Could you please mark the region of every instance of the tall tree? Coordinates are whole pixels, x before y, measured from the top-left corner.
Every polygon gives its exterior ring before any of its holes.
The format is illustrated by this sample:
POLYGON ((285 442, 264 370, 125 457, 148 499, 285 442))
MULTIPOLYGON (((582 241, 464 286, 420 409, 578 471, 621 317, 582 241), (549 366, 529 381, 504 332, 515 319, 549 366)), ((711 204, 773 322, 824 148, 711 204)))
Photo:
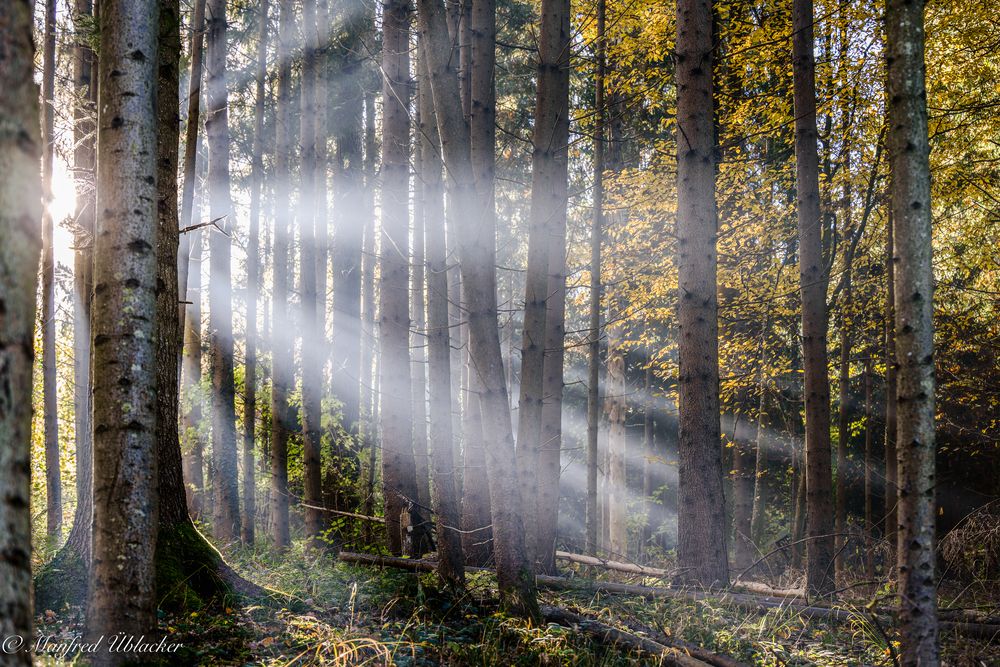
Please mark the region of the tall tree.
POLYGON ((806 587, 812 593, 828 593, 833 587, 833 528, 830 426, 830 393, 827 360, 827 274, 822 242, 822 218, 820 202, 817 142, 813 0, 793 0, 793 38, 792 36, 797 206, 799 237, 799 258, 805 410, 806 520, 806 587))
POLYGON ((316 223, 319 207, 317 182, 321 177, 316 148, 317 81, 319 74, 318 50, 319 42, 315 0, 304 0, 303 6, 304 43, 302 65, 300 129, 301 163, 298 221, 299 225, 301 324, 303 460, 305 503, 306 534, 312 544, 316 546, 323 527, 321 471, 321 405, 322 373, 321 336, 317 301, 317 246, 316 223))
POLYGON ((889 127, 888 142, 892 179, 891 185, 894 235, 898 260, 895 276, 895 315, 898 411, 897 449, 899 464, 899 601, 901 613, 902 663, 917 665, 938 665, 935 566, 935 403, 931 200, 926 79, 924 55, 924 2, 890 1, 886 4, 889 127))
MULTIPOLYGON (((157 288, 157 197, 156 178, 157 133, 156 96, 159 6, 152 0, 106 0, 101 3, 100 30, 103 38, 99 66, 99 97, 97 223, 94 252, 93 365, 100 369, 93 381, 94 454, 94 514, 93 559, 88 609, 88 641, 116 633, 140 635, 155 629, 154 562, 157 529, 156 402, 155 351, 158 332, 155 323, 157 288)), ((93 655, 94 664, 119 664, 137 656, 111 651, 93 655)))
POLYGON ((620 321, 620 314, 616 305, 615 309, 610 312, 608 319, 615 322, 608 327, 606 411, 608 424, 607 446, 608 452, 608 485, 606 497, 608 508, 608 540, 607 549, 618 558, 628 556, 627 505, 628 486, 627 481, 626 400, 626 381, 625 354, 622 346, 624 337, 620 321))
MULTIPOLYGON (((423 189, 418 182, 423 176, 417 171, 415 175, 413 202, 410 302, 411 332, 410 336, 411 356, 411 405, 413 425, 413 442, 415 471, 419 503, 425 507, 431 507, 430 486, 430 463, 428 443, 427 382, 427 360, 426 341, 428 335, 425 298, 425 203, 423 189)), ((418 170, 422 161, 422 143, 415 133, 414 162, 418 170)), ((419 133, 423 125, 418 102, 415 120, 415 132, 419 133)), ((421 68, 418 61, 415 69, 421 68)))
POLYGON ((461 587, 464 583, 464 561, 461 535, 454 529, 459 523, 459 508, 456 490, 456 474, 453 444, 451 405, 451 358, 448 304, 448 285, 442 174, 443 168, 440 143, 426 65, 425 48, 421 40, 420 69, 421 81, 418 89, 420 158, 419 171, 423 193, 426 242, 428 372, 431 464, 433 474, 432 501, 436 517, 437 548, 439 556, 438 572, 443 581, 461 587))
POLYGON ((719 410, 717 265, 716 239, 718 224, 715 196, 715 142, 713 116, 712 47, 712 0, 679 0, 677 8, 677 169, 678 325, 679 503, 678 524, 678 562, 685 580, 706 585, 728 584, 729 577, 726 546, 719 410))
MULTIPOLYGON (((366 376, 362 369, 362 347, 370 342, 362 340, 362 250, 367 208, 365 200, 363 158, 365 75, 366 42, 368 17, 360 0, 352 0, 343 4, 347 26, 344 37, 334 41, 331 50, 331 59, 334 70, 329 91, 330 103, 328 119, 335 145, 333 157, 334 169, 333 241, 332 260, 333 364, 333 392, 343 404, 344 431, 355 440, 359 435, 360 403, 363 384, 366 389, 370 381, 370 364, 366 376)), ((349 450, 350 442, 337 443, 337 455, 353 460, 356 455, 349 450)))
POLYGON ((90 558, 93 499, 92 429, 91 418, 90 315, 93 282, 93 244, 95 209, 95 123, 97 87, 94 82, 96 59, 84 34, 85 22, 93 16, 93 0, 75 0, 74 85, 75 97, 73 138, 74 142, 73 165, 76 190, 75 229, 73 346, 74 360, 74 408, 77 473, 76 487, 77 503, 72 527, 67 540, 67 547, 87 564, 90 558))
MULTIPOLYGON (((0 4, 0 90, 0 170, 5 176, 0 181, 0 384, 4 389, 0 394, 0 482, 5 490, 0 505, 0 549, 6 555, 0 562, 0 631, 6 637, 17 635, 29 639, 32 632, 32 581, 31 574, 30 457, 32 408, 32 372, 34 361, 34 335, 39 254, 41 250, 42 185, 38 169, 42 151, 39 121, 39 90, 33 75, 34 55, 32 1, 16 0, 0 4)), ((6 659, 10 665, 32 665, 30 651, 9 652, 6 659)))
POLYGON ((294 0, 279 0, 279 18, 277 92, 275 119, 276 127, 276 142, 274 174, 276 206, 272 274, 273 329, 272 334, 271 449, 271 473, 270 504, 273 547, 282 549, 290 545, 288 482, 288 441, 292 423, 292 417, 288 401, 288 395, 292 385, 292 343, 291 332, 280 324, 288 319, 288 282, 289 246, 292 220, 287 208, 279 202, 289 202, 291 195, 290 167, 293 131, 291 126, 292 54, 295 26, 294 0))
MULTIPOLYGON (((559 501, 560 455, 561 451, 566 289, 566 226, 568 195, 569 105, 571 40, 569 0, 546 0, 541 7, 537 97, 533 139, 532 216, 540 215, 552 221, 547 246, 544 351, 541 417, 535 514, 536 519, 534 552, 543 571, 555 572, 555 554, 559 501)), ((481 32, 474 20, 474 35, 478 38, 481 32)), ((493 119, 490 115, 491 135, 493 119)))
POLYGON ((598 0, 597 7, 596 27, 597 33, 595 46, 596 54, 593 209, 590 233, 590 270, 587 417, 587 448, 586 553, 595 554, 598 546, 598 527, 600 523, 598 509, 598 440, 601 408, 600 401, 600 354, 601 270, 601 250, 604 221, 604 170, 606 109, 605 103, 606 49, 606 0, 598 0))
POLYGON ((481 221, 472 160, 469 126, 463 117, 457 75, 453 68, 444 6, 437 0, 418 0, 421 39, 426 43, 429 76, 452 202, 456 210, 456 219, 471 222, 458 227, 458 246, 463 289, 470 331, 470 351, 479 383, 479 398, 483 419, 483 434, 489 482, 498 583, 504 605, 515 612, 534 618, 539 616, 534 578, 525 550, 508 402, 497 321, 495 262, 495 230, 489 219, 481 221))
POLYGON ((381 241, 379 297, 379 351, 381 358, 380 389, 385 513, 389 548, 394 554, 402 553, 406 521, 412 530, 409 551, 417 556, 426 545, 426 527, 418 504, 411 417, 411 375, 409 351, 409 276, 408 267, 410 134, 408 111, 410 96, 409 22, 408 3, 404 0, 391 0, 384 5, 382 53, 383 83, 381 241))
POLYGON ((243 422, 243 495, 242 540, 244 544, 253 545, 255 537, 256 493, 254 455, 256 432, 257 395, 256 390, 257 360, 257 309, 260 271, 259 244, 264 144, 265 84, 267 62, 269 1, 263 0, 259 7, 259 30, 256 59, 254 126, 251 173, 250 206, 250 222, 247 240, 247 297, 245 371, 244 377, 245 387, 243 422))
MULTIPOLYGON (((44 438, 45 448, 47 536, 50 542, 57 543, 61 536, 62 520, 62 498, 59 453, 57 391, 55 298, 54 225, 50 209, 46 205, 43 216, 42 297, 42 359, 44 438)), ((56 0, 46 0, 44 20, 42 92, 43 100, 43 138, 42 171, 44 195, 48 203, 52 201, 52 178, 54 154, 54 100, 56 29, 56 0)))
MULTIPOLYGON (((183 184, 179 217, 182 226, 197 222, 192 218, 194 207, 194 195, 197 182, 197 172, 201 100, 201 90, 203 74, 205 12, 206 0, 194 0, 190 27, 189 48, 190 65, 187 104, 187 115, 184 141, 183 184)), ((179 294, 188 295, 189 270, 192 263, 191 253, 194 246, 200 242, 201 233, 196 232, 181 235, 178 256, 179 294)), ((181 308, 182 328, 186 328, 184 321, 192 308, 181 308)))
POLYGON ((210 233, 210 279, 209 283, 210 335, 209 347, 212 382, 212 442, 214 501, 213 531, 224 544, 239 539, 241 530, 235 424, 235 394, 234 373, 231 265, 231 231, 234 227, 229 168, 230 146, 226 65, 227 49, 226 0, 208 0, 206 8, 207 31, 206 60, 206 134, 209 151, 208 187, 211 218, 221 226, 210 233))

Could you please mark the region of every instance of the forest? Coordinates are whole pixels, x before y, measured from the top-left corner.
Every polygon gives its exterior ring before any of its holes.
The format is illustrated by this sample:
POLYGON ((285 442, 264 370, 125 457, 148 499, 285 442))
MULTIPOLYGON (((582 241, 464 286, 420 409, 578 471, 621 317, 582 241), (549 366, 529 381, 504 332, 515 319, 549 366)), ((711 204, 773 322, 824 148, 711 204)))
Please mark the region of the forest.
POLYGON ((1000 21, 993 0, 0 0, 0 665, 579 665, 981 667, 1000 664, 1000 21))

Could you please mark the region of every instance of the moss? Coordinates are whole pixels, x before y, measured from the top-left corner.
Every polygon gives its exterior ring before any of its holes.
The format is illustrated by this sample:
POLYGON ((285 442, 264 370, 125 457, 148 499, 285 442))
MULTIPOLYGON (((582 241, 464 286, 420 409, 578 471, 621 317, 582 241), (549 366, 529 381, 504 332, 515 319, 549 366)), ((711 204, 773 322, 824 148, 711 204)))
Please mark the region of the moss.
POLYGON ((199 609, 214 605, 223 605, 234 596, 234 592, 223 576, 222 570, 225 566, 220 554, 190 522, 185 522, 168 528, 161 526, 158 537, 156 557, 156 586, 159 608, 167 611, 176 612, 199 609))
POLYGON ((51 561, 45 564, 35 576, 35 608, 39 611, 63 609, 66 605, 83 606, 86 602, 89 576, 85 561, 71 548, 64 546, 51 561))

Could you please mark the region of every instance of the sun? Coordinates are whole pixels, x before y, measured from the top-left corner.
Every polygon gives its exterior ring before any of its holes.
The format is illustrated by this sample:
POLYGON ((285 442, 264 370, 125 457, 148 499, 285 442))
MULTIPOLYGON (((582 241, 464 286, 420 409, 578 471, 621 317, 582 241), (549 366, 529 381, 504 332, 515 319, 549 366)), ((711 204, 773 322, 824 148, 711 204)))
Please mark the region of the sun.
POLYGON ((53 162, 52 189, 52 198, 49 204, 49 210, 54 223, 53 246, 56 263, 64 265, 72 269, 74 261, 74 240, 71 223, 75 213, 76 199, 75 184, 68 163, 57 155, 53 162))

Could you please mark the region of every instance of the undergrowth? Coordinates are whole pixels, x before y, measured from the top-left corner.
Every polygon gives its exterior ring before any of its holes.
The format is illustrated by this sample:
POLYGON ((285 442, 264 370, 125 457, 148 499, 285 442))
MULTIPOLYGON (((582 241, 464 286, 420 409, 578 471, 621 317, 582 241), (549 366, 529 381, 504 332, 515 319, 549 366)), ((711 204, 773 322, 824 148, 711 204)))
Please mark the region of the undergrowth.
MULTIPOLYGON (((552 665, 608 667, 661 664, 656 658, 598 642, 577 631, 554 624, 535 625, 504 615, 496 606, 495 578, 485 572, 469 575, 467 591, 458 598, 440 588, 434 575, 344 565, 328 555, 308 555, 299 544, 278 557, 264 550, 243 550, 230 554, 230 561, 246 578, 292 595, 283 607, 261 606, 207 607, 176 614, 161 613, 160 631, 185 647, 163 665, 259 665, 266 667, 346 665, 509 665, 513 666, 552 665)), ((593 593, 540 591, 542 604, 562 607, 630 632, 681 639, 752 665, 797 666, 892 665, 896 639, 891 629, 883 627, 859 603, 849 623, 834 623, 805 618, 787 609, 754 614, 717 600, 644 599, 593 593)), ((991 646, 944 636, 943 644, 945 664, 960 666, 1000 665, 1000 645, 991 646)), ((82 610, 67 606, 57 610, 40 610, 38 635, 66 638, 82 631, 82 610)), ((52 658, 37 664, 72 664, 52 658)))

